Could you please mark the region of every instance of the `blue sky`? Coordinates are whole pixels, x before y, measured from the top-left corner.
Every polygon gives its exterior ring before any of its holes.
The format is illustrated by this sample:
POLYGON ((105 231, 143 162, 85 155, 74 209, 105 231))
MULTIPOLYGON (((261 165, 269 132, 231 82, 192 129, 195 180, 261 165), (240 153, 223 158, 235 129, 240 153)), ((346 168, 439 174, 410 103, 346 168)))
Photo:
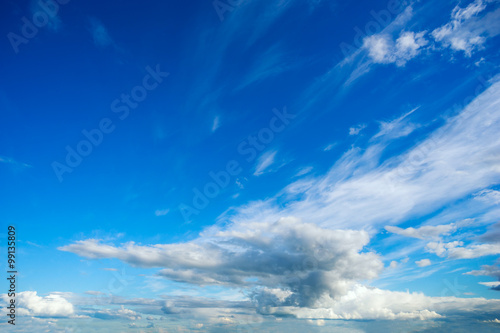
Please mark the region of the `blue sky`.
MULTIPOLYGON (((445 332, 462 330, 496 331, 500 326, 500 223, 500 75, 500 4, 494 0, 456 1, 358 1, 286 0, 105 2, 51 1, 8 1, 1 4, 0 156, 2 243, 4 253, 8 225, 15 226, 18 239, 18 324, 14 327, 3 320, 1 326, 15 332, 242 332, 332 332, 445 332)), ((0 297, 7 301, 5 281, 0 297)))

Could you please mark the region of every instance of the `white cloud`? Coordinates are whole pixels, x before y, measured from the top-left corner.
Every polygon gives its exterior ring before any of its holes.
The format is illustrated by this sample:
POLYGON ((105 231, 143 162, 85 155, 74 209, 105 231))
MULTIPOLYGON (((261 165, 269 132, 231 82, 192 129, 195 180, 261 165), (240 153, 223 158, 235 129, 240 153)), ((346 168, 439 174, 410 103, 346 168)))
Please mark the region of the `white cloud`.
POLYGON ((87 258, 116 258, 135 266, 148 267, 163 267, 159 274, 171 280, 202 285, 214 284, 219 285, 257 287, 254 291, 254 298, 258 304, 265 301, 271 296, 269 290, 260 287, 277 288, 293 292, 284 303, 310 305, 323 294, 336 295, 344 294, 355 281, 375 278, 383 266, 377 255, 369 252, 360 253, 369 240, 368 234, 363 231, 341 230, 328 230, 290 218, 284 218, 274 223, 255 222, 243 225, 234 225, 227 230, 211 229, 197 240, 186 243, 143 246, 132 243, 126 243, 119 247, 102 244, 96 240, 85 240, 60 248, 60 250, 72 252, 87 258))
POLYGON ((492 11, 481 17, 479 15, 487 8, 487 4, 493 1, 476 0, 464 8, 457 6, 452 10, 450 22, 436 29, 431 33, 435 40, 441 43, 444 47, 448 47, 455 51, 463 51, 466 56, 470 57, 473 52, 482 49, 484 44, 488 38, 494 37, 500 33, 500 9, 492 11))
POLYGON ((351 127, 349 130, 349 135, 358 135, 363 129, 367 127, 367 125, 365 124, 361 124, 354 127, 351 127))
POLYGON ((168 214, 170 210, 168 209, 163 209, 159 210, 156 210, 155 213, 156 216, 163 216, 168 214))
POLYGON ((480 270, 475 270, 465 273, 465 274, 477 276, 488 276, 496 278, 500 281, 500 267, 492 265, 483 265, 480 270))
POLYGON ((420 293, 394 292, 360 285, 356 285, 345 295, 335 300, 327 296, 323 297, 316 303, 314 308, 284 307, 268 307, 260 310, 266 314, 282 315, 291 314, 299 318, 344 319, 387 319, 392 320, 399 319, 403 320, 414 319, 426 320, 440 318, 448 314, 467 313, 471 311, 483 311, 485 307, 489 307, 489 312, 494 313, 500 309, 500 300, 489 300, 482 298, 429 297, 420 293))
POLYGON ((448 254, 449 258, 454 259, 471 259, 480 257, 485 256, 500 254, 500 244, 473 244, 475 245, 470 245, 466 247, 454 247, 449 249, 448 254))
POLYGON ((491 323, 500 324, 500 320, 496 318, 492 320, 488 320, 482 321, 486 323, 491 323))
POLYGON ((389 63, 396 63, 397 66, 404 66, 406 62, 417 56, 428 42, 424 37, 426 31, 417 33, 406 31, 402 31, 396 41, 393 40, 391 35, 383 33, 373 35, 365 38, 363 46, 367 51, 372 60, 376 63, 388 64, 389 63))
MULTIPOLYGON (((360 318, 437 318, 443 313, 477 307, 498 309, 500 301, 479 299, 430 298, 420 294, 396 293, 359 285, 360 281, 366 281, 378 277, 383 265, 378 255, 364 249, 369 241, 369 232, 388 224, 396 225, 416 216, 423 216, 457 200, 471 195, 500 182, 500 141, 497 136, 500 123, 500 83, 496 82, 456 116, 448 119, 444 125, 408 151, 381 162, 380 157, 386 147, 386 142, 370 144, 366 149, 354 148, 345 153, 324 176, 309 180, 306 185, 302 179, 289 184, 286 189, 300 184, 301 191, 280 191, 275 198, 251 203, 227 212, 223 217, 227 222, 224 227, 213 226, 202 233, 197 239, 185 243, 142 245, 131 242, 117 246, 92 239, 84 240, 59 248, 89 258, 115 258, 135 266, 146 267, 161 267, 160 275, 171 280, 198 285, 218 285, 243 288, 261 312, 292 314, 299 317, 312 319, 341 318, 351 319, 360 318), (298 195, 297 200, 289 200, 287 206, 277 205, 282 195, 292 196, 298 195)), ((466 246, 460 241, 450 242, 432 242, 427 245, 429 250, 452 259, 471 258, 495 252, 496 248, 486 244, 470 244, 466 246)), ((439 230, 421 227, 405 232, 422 237, 433 236, 439 230)), ((257 163, 265 170, 274 162, 274 155, 268 155, 257 163)))
POLYGON ((274 163, 276 154, 277 154, 277 151, 273 150, 275 151, 270 151, 263 154, 258 158, 257 165, 255 169, 254 175, 257 176, 261 175, 266 172, 266 168, 267 169, 274 163))
POLYGON ((464 247, 463 242, 459 241, 454 241, 448 243, 434 242, 428 243, 426 247, 429 251, 441 257, 446 256, 451 259, 472 259, 480 257, 485 256, 500 254, 500 244, 472 244, 464 247))
POLYGON ((418 106, 410 111, 395 119, 391 121, 385 122, 380 122, 380 131, 371 139, 382 137, 388 139, 393 139, 407 136, 413 132, 418 126, 414 124, 409 121, 409 116, 421 107, 418 106))
POLYGON ((493 282, 479 282, 479 284, 493 288, 495 287, 499 287, 500 285, 500 281, 497 281, 493 282))
POLYGON ((411 217, 422 216, 457 200, 473 194, 500 182, 500 141, 497 133, 500 126, 500 114, 497 110, 500 99, 500 83, 496 82, 462 111, 459 115, 449 118, 445 124, 409 150, 381 162, 380 157, 386 147, 386 142, 374 142, 363 150, 355 147, 346 152, 333 166, 326 175, 311 180, 309 188, 300 194, 300 200, 293 200, 285 207, 278 207, 279 197, 257 202, 238 208, 223 217, 243 223, 249 220, 273 221, 282 216, 296 216, 325 227, 362 228, 368 225, 374 227, 390 224, 396 225, 405 221, 411 217))
POLYGON ((310 173, 314 168, 312 166, 308 166, 300 169, 294 176, 295 177, 299 177, 310 173))
POLYGON ((428 226, 424 226, 417 228, 410 227, 406 229, 404 229, 394 226, 386 226, 385 229, 389 232, 408 237, 422 239, 439 239, 441 235, 449 233, 455 229, 455 225, 453 223, 448 225, 428 226))
POLYGON ((12 158, 4 156, 0 156, 0 163, 10 164, 11 165, 15 167, 25 168, 29 168, 32 167, 32 166, 26 163, 20 162, 12 158))
POLYGON ((338 143, 330 143, 332 144, 328 144, 323 150, 325 151, 329 151, 333 149, 337 144, 338 143))
POLYGON ((428 259, 421 259, 423 260, 416 261, 414 262, 418 265, 416 266, 422 267, 426 267, 431 265, 432 264, 430 260, 428 259))
POLYGON ((476 200, 482 201, 487 203, 496 205, 500 204, 500 191, 492 190, 482 190, 474 196, 476 200))
MULTIPOLYGON (((37 317, 71 317, 75 315, 74 307, 71 303, 58 293, 52 293, 45 296, 38 296, 36 291, 26 291, 22 292, 16 293, 16 301, 19 305, 18 314, 37 317)), ((6 294, 2 294, 3 301, 8 303, 9 299, 6 294)), ((5 310, 5 308, 1 310, 5 310)))
POLYGON ((220 126, 220 118, 219 116, 215 116, 212 123, 211 132, 215 132, 220 126))
POLYGON ((134 320, 138 320, 142 319, 142 316, 136 312, 132 310, 125 308, 122 304, 121 308, 116 310, 112 309, 105 309, 97 310, 93 315, 93 317, 105 320, 114 320, 119 319, 134 320))

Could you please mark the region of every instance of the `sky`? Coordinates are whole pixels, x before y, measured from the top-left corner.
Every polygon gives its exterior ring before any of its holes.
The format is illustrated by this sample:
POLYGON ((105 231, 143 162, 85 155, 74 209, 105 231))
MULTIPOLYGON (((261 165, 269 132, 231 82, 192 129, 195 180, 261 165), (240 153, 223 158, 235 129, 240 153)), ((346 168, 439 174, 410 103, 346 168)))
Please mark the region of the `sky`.
POLYGON ((1 331, 20 332, 497 332, 500 328, 500 10, 499 0, 449 1, 384 1, 268 0, 140 1, 8 0, 0 3, 0 202, 2 273, 0 295, 1 331), (8 324, 7 242, 9 226, 16 229, 16 325, 8 324))

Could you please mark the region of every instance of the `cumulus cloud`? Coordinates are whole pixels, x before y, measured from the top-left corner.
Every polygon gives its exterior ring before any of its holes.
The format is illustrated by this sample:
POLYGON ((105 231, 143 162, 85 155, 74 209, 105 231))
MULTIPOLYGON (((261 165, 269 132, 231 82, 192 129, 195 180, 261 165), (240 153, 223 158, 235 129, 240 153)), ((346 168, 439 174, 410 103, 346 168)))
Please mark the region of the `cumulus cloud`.
POLYGON ((373 35, 365 38, 362 46, 367 50, 370 57, 375 63, 381 63, 383 64, 394 63, 398 66, 404 66, 406 62, 417 56, 428 42, 425 38, 426 31, 417 33, 408 31, 402 31, 397 39, 394 41, 391 35, 382 33, 373 35))
MULTIPOLYGON (((36 291, 26 291, 22 292, 16 293, 16 301, 20 306, 17 311, 21 315, 40 317, 72 317, 75 313, 73 305, 61 295, 57 293, 52 293, 45 296, 39 296, 36 291)), ((5 304, 10 300, 5 293, 2 297, 5 304)))
POLYGON ((487 320, 483 321, 486 323, 491 323, 500 324, 500 320, 496 318, 492 320, 487 320))
MULTIPOLYGON (((480 299, 466 304, 459 299, 436 299, 417 294, 406 295, 362 286, 360 282, 375 279, 384 267, 378 255, 365 249, 370 239, 364 228, 371 230, 390 224, 396 225, 416 216, 423 216, 459 199, 471 195, 500 182, 500 141, 497 134, 500 123, 500 83, 496 82, 455 117, 449 118, 443 126, 406 152, 381 162, 380 157, 388 142, 373 142, 365 149, 354 148, 345 153, 325 176, 294 182, 287 187, 299 184, 302 191, 282 191, 276 197, 263 201, 253 202, 229 211, 220 218, 225 222, 224 227, 216 226, 207 229, 195 240, 183 243, 143 245, 132 242, 116 245, 93 239, 79 241, 59 248, 90 259, 115 258, 138 267, 160 267, 159 275, 171 280, 198 285, 216 285, 243 288, 261 313, 289 314, 303 318, 437 318, 450 309, 461 309, 473 306, 498 309, 498 302, 480 299), (276 204, 282 195, 293 196, 286 206, 276 204)), ((471 258, 499 250, 491 244, 469 244, 437 241, 427 244, 429 251, 454 259, 471 258)), ((434 226, 434 228, 392 229, 423 238, 450 231, 449 227, 434 226)))
MULTIPOLYGON (((355 281, 375 278, 384 266, 376 254, 368 252, 361 252, 370 239, 366 231, 342 230, 329 230, 291 218, 283 218, 273 223, 265 223, 257 222, 244 225, 236 225, 226 230, 214 230, 200 239, 187 243, 144 246, 128 243, 118 247, 101 243, 96 240, 80 241, 59 249, 71 252, 87 258, 117 258, 130 264, 143 267, 165 267, 158 273, 163 277, 176 281, 202 285, 255 286, 282 289, 290 294, 282 303, 305 306, 310 305, 324 293, 333 297, 344 294, 355 281)), ((254 290, 254 300, 267 299, 270 289, 258 289, 254 290)))
POLYGON ((463 9, 458 5, 452 10, 450 22, 432 31, 432 35, 437 42, 441 43, 444 47, 448 47, 455 51, 462 51, 466 56, 470 57, 473 52, 481 49, 488 38, 496 36, 500 33, 500 9, 492 11, 482 16, 479 15, 487 8, 488 3, 493 2, 486 0, 476 0, 463 9))
POLYGON ((426 267, 431 265, 431 261, 428 259, 421 259, 423 260, 416 261, 417 266, 422 267, 426 267))
POLYGON ((260 309, 261 313, 277 315, 293 315, 299 318, 344 319, 400 319, 404 320, 413 319, 434 319, 453 314, 466 313, 473 311, 480 311, 494 313, 500 309, 500 300, 489 300, 482 298, 470 298, 466 299, 453 297, 428 297, 421 293, 395 292, 359 285, 355 285, 348 293, 337 300, 333 300, 327 296, 319 299, 314 308, 285 307, 281 306, 267 307, 260 309))

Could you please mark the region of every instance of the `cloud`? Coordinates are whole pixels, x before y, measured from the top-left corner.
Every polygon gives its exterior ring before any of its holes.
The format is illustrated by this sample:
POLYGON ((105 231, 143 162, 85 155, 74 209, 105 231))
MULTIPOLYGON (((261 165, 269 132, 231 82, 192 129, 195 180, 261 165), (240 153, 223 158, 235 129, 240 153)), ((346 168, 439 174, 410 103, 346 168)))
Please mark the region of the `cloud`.
POLYGON ((329 151, 333 149, 337 144, 338 143, 330 143, 332 144, 328 144, 323 150, 324 151, 329 151))
POLYGON ((423 260, 416 261, 414 262, 418 265, 416 266, 422 267, 426 267, 431 265, 432 264, 430 260, 428 259, 421 259, 423 260))
POLYGON ((500 254, 500 244, 472 244, 468 246, 462 246, 463 242, 459 241, 447 242, 449 243, 434 242, 428 243, 426 247, 429 251, 441 257, 446 256, 451 259, 472 259, 480 257, 485 256, 500 254))
POLYGON ((155 212, 155 216, 164 216, 168 214, 170 210, 168 209, 164 209, 160 210, 156 210, 155 212))
POLYGON ((242 79, 240 85, 235 89, 242 89, 252 84, 274 76, 276 76, 297 66, 292 61, 288 60, 280 46, 275 44, 270 48, 259 56, 257 58, 254 64, 250 68, 247 74, 242 79))
POLYGON ((492 320, 488 320, 482 321, 486 323, 491 323, 500 324, 500 320, 496 318, 492 320))
POLYGON ((95 296, 105 295, 105 293, 98 291, 85 291, 85 294, 95 296))
POLYGON ((309 166, 301 168, 300 169, 293 177, 299 177, 310 173, 314 168, 312 166, 309 166))
MULTIPOLYGON (((18 314, 37 317, 71 317, 75 315, 74 307, 71 303, 59 294, 55 293, 48 294, 47 296, 38 296, 36 291, 27 291, 16 293, 16 301, 19 305, 18 314)), ((5 293, 1 295, 6 305, 9 299, 5 293)))
POLYGON ((452 259, 471 259, 480 257, 485 256, 500 254, 500 244, 476 244, 466 247, 453 247, 448 250, 448 257, 452 259))
POLYGON ((421 107, 417 107, 395 119, 391 121, 383 122, 385 121, 380 122, 380 128, 378 133, 374 135, 373 139, 377 138, 382 137, 386 139, 392 139, 399 138, 407 136, 413 132, 418 126, 414 124, 409 121, 409 116, 421 107))
POLYGON ((395 292, 360 285, 356 285, 345 295, 336 300, 326 297, 321 299, 314 308, 284 307, 268 307, 261 309, 261 313, 277 315, 293 315, 298 318, 313 319, 341 319, 345 320, 356 319, 385 319, 394 320, 399 319, 403 320, 414 319, 427 320, 441 318, 447 315, 465 314, 475 311, 494 313, 500 309, 500 300, 489 300, 482 298, 430 297, 426 296, 421 293, 395 292))
POLYGON ((116 46, 113 40, 109 34, 108 31, 101 21, 96 18, 91 17, 89 21, 90 26, 89 29, 92 35, 94 43, 96 46, 104 48, 110 46, 116 46))
POLYGON ((402 31, 395 42, 389 34, 383 33, 372 35, 365 38, 363 42, 363 48, 367 50, 370 57, 375 63, 387 64, 394 63, 398 66, 404 66, 406 62, 417 56, 428 42, 424 37, 426 31, 417 33, 406 31, 402 31))
POLYGON ((214 132, 219 128, 220 124, 220 118, 219 116, 215 116, 213 120, 212 127, 211 126, 211 130, 212 134, 214 132))
POLYGON ((31 168, 32 166, 26 163, 20 162, 12 158, 4 156, 0 156, 0 163, 5 163, 17 168, 31 168))
MULTIPOLYGON (((372 141, 363 149, 355 147, 346 152, 324 176, 291 182, 285 189, 300 188, 300 191, 281 191, 273 198, 255 202, 230 210, 219 218, 226 223, 208 228, 192 241, 182 243, 143 245, 130 242, 119 245, 109 244, 96 239, 81 240, 59 248, 90 259, 115 258, 134 266, 150 268, 159 267, 158 275, 170 280, 200 286, 220 286, 243 289, 261 313, 319 319, 333 318, 384 318, 388 319, 417 318, 432 319, 453 311, 466 311, 470 309, 498 309, 500 301, 479 299, 432 298, 419 294, 400 293, 368 287, 360 284, 377 278, 384 267, 378 255, 366 248, 370 240, 369 233, 389 224, 396 225, 415 217, 422 217, 456 201, 474 194, 500 182, 500 142, 497 131, 500 124, 500 113, 496 112, 500 101, 500 82, 495 82, 460 113, 447 119, 444 125, 399 155, 380 161, 380 157, 387 145, 386 140, 372 141), (280 205, 282 197, 287 195, 287 205, 280 205)), ((495 253, 498 249, 490 244, 465 244, 461 241, 447 242, 438 241, 427 243, 428 250, 451 259, 470 258, 495 253)), ((432 237, 451 228, 438 225, 430 228, 392 229, 399 232, 421 237, 432 237)), ((274 163, 274 155, 271 151, 258 161, 262 172, 274 163)))
POLYGON ((484 44, 488 38, 494 37, 500 33, 500 9, 492 11, 481 17, 478 16, 487 8, 487 4, 493 1, 476 0, 463 9, 457 5, 452 11, 450 22, 432 31, 432 35, 437 42, 441 43, 444 47, 448 47, 455 51, 462 51, 467 57, 471 56, 473 52, 482 49, 484 44))
MULTIPOLYGON (((61 30, 62 26, 62 22, 58 14, 58 9, 54 12, 50 12, 50 14, 39 5, 44 3, 45 2, 36 0, 32 0, 30 3, 30 9, 32 16, 36 14, 37 16, 41 13, 46 14, 48 22, 43 26, 54 32, 58 32, 61 30)), ((61 9, 59 6, 59 10, 61 9)))
POLYGON ((500 281, 495 281, 497 282, 479 282, 479 284, 490 287, 495 290, 500 290, 500 281))
POLYGON ((93 315, 93 317, 100 319, 107 320, 115 320, 119 319, 132 320, 138 320, 142 319, 141 315, 134 311, 129 309, 124 308, 124 306, 121 306, 121 308, 117 310, 108 309, 104 309, 96 311, 93 315))
MULTIPOLYGON (((439 318, 446 313, 487 307, 493 311, 500 309, 500 300, 475 299, 467 303, 458 298, 432 298, 419 293, 401 293, 364 286, 357 282, 376 278, 384 266, 377 255, 364 249, 370 239, 366 231, 342 230, 329 230, 291 218, 284 218, 274 223, 255 222, 243 225, 236 224, 224 229, 213 227, 205 231, 199 238, 187 243, 148 245, 138 245, 127 243, 120 246, 104 245, 94 240, 80 241, 59 249, 90 258, 116 258, 135 266, 146 267, 164 267, 158 274, 170 280, 202 286, 213 285, 242 288, 246 290, 253 304, 261 314, 278 316, 291 315, 299 318, 318 319, 427 319, 439 318)), ((182 315, 185 307, 217 307, 210 302, 195 303, 191 300, 184 304, 176 300, 162 305, 162 313, 182 315)))
POLYGON ((414 146, 398 155, 379 161, 387 143, 374 141, 367 148, 354 147, 346 152, 331 168, 325 175, 310 180, 311 185, 300 194, 300 200, 291 200, 286 207, 278 207, 279 197, 271 198, 234 209, 226 218, 242 222, 251 219, 260 218, 264 221, 275 220, 281 216, 297 216, 322 226, 331 226, 349 228, 362 228, 367 225, 374 227, 390 224, 399 224, 411 217, 421 216, 500 182, 500 140, 498 140, 497 129, 500 125, 500 113, 495 109, 500 101, 500 83, 496 82, 456 116, 448 118, 445 124, 430 134, 414 146))
POLYGON ((258 158, 257 165, 255 169, 254 175, 257 176, 261 175, 266 172, 266 168, 267 169, 274 163, 277 152, 275 149, 274 151, 270 151, 263 154, 258 158))
POLYGON ((368 125, 364 124, 361 124, 354 127, 351 127, 349 130, 349 135, 357 135, 368 125))
POLYGON ((364 253, 360 252, 370 239, 365 231, 341 230, 328 230, 290 218, 283 218, 273 223, 261 223, 257 222, 247 225, 236 225, 227 230, 214 230, 200 239, 186 243, 143 246, 128 243, 118 247, 102 244, 95 240, 82 241, 60 248, 60 250, 72 252, 87 258, 116 258, 135 266, 146 267, 164 267, 159 274, 171 280, 201 285, 258 286, 254 293, 254 299, 257 301, 270 292, 259 287, 279 288, 292 292, 284 303, 290 304, 309 305, 324 294, 333 296, 344 294, 354 281, 375 278, 384 265, 375 254, 368 252, 364 253))
POLYGON ((480 270, 475 270, 465 273, 465 274, 477 276, 488 276, 493 277, 499 280, 500 282, 500 268, 499 266, 491 265, 483 265, 480 270))
POLYGON ((410 227, 406 229, 404 229, 394 226, 386 226, 385 229, 390 232, 407 237, 422 239, 439 239, 441 235, 450 233, 452 231, 456 228, 453 223, 448 225, 428 226, 424 226, 417 228, 410 227))

